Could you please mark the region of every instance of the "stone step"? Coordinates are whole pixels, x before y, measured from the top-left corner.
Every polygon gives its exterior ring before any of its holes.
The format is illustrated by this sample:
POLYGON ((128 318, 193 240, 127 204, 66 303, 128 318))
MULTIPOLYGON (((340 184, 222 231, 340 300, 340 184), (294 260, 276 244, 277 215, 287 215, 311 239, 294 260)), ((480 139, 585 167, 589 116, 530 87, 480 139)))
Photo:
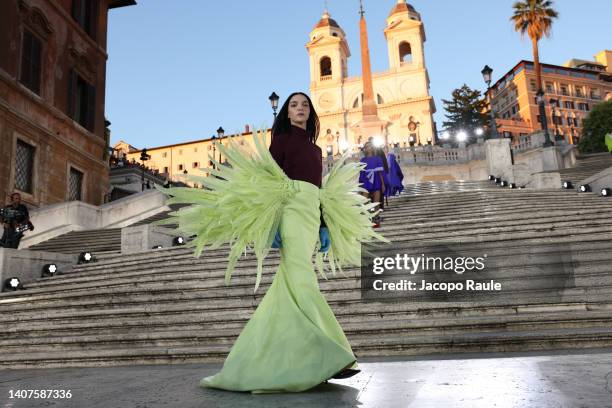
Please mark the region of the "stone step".
MULTIPOLYGON (((64 292, 85 288, 111 286, 116 288, 125 284, 135 284, 169 282, 175 282, 185 280, 197 280, 202 278, 202 272, 206 272, 206 278, 211 285, 218 282, 221 287, 224 278, 226 261, 224 257, 195 258, 189 254, 179 259, 153 259, 146 261, 139 260, 131 261, 125 260, 121 272, 110 272, 113 265, 103 265, 93 273, 87 272, 72 273, 44 279, 25 285, 27 291, 12 293, 4 292, 6 296, 13 298, 17 295, 29 296, 57 290, 64 292), (112 280, 108 279, 110 273, 112 273, 112 280)), ((486 255, 488 264, 495 267, 495 277, 504 277, 511 273, 515 276, 537 276, 541 274, 540 265, 554 265, 549 258, 567 249, 560 244, 555 248, 542 247, 538 250, 525 246, 487 249, 486 255), (506 267, 505 271, 498 270, 506 267)), ((567 255, 567 259, 559 260, 559 268, 570 261, 580 266, 606 261, 612 243, 604 242, 579 243, 567 248, 572 250, 567 255)), ((232 276, 234 285, 246 276, 248 281, 254 276, 255 260, 252 256, 250 259, 240 261, 232 276)), ((272 276, 275 272, 280 260, 277 255, 267 257, 264 263, 264 276, 272 276)), ((359 276, 359 267, 344 268, 344 273, 350 276, 359 276)), ((440 252, 428 251, 428 256, 441 256, 448 255, 442 247, 440 252)), ((409 246, 397 245, 398 251, 406 250, 409 246)))
MULTIPOLYGON (((480 333, 504 331, 520 331, 548 329, 564 329, 612 327, 612 307, 608 310, 575 312, 570 315, 566 313, 551 313, 532 315, 470 316, 458 320, 454 318, 438 318, 434 321, 425 316, 415 319, 388 319, 375 315, 364 316, 359 322, 346 322, 341 325, 347 337, 368 338, 373 341, 390 336, 408 337, 457 335, 476 332, 480 333)), ((241 325, 211 329, 175 327, 170 323, 165 330, 133 330, 126 332, 103 334, 81 334, 74 336, 31 337, 18 339, 0 339, 0 356, 10 355, 15 352, 81 351, 91 347, 99 350, 131 347, 180 346, 197 346, 203 343, 209 345, 231 345, 242 330, 241 325)))
MULTIPOLYGON (((612 345, 612 328, 579 328, 577 329, 560 329, 517 332, 472 333, 440 336, 404 337, 406 336, 388 337, 374 341, 370 338, 350 338, 351 346, 357 357, 400 355, 419 355, 446 352, 519 351, 550 349, 605 347, 612 345)), ((79 351, 64 351, 29 353, 14 353, 3 356, 0 367, 15 369, 24 368, 87 367, 146 364, 166 364, 220 362, 225 358, 230 349, 229 345, 203 345, 192 347, 160 347, 113 349, 90 349, 79 351)))
MULTIPOLYGON (((151 266, 124 272, 111 278, 97 275, 75 278, 68 280, 61 277, 49 278, 45 285, 26 285, 26 291, 18 292, 19 296, 8 294, 0 298, 0 310, 6 310, 6 306, 18 298, 41 299, 47 294, 58 292, 58 296, 74 297, 80 291, 89 291, 93 288, 111 291, 117 293, 126 287, 135 291, 155 284, 161 290, 170 290, 174 287, 180 287, 185 282, 201 281, 204 276, 206 281, 201 287, 209 287, 229 290, 242 284, 249 287, 255 277, 254 266, 240 264, 232 276, 232 285, 225 289, 224 282, 225 269, 191 260, 187 260, 175 264, 151 266), (203 269, 193 272, 200 263, 203 269)), ((505 257, 487 256, 490 268, 480 277, 502 279, 511 277, 538 278, 558 270, 568 270, 572 268, 576 279, 584 279, 588 273, 595 271, 605 274, 605 266, 609 252, 597 251, 588 256, 570 256, 552 263, 549 254, 528 254, 524 257, 520 254, 505 257)), ((333 280, 352 279, 358 278, 360 274, 359 268, 345 268, 343 275, 339 273, 335 277, 328 271, 328 280, 318 276, 321 285, 326 285, 333 280)), ((262 278, 270 281, 277 270, 278 263, 270 261, 265 263, 262 278)), ((474 275, 466 275, 466 279, 474 275)))
MULTIPOLYGON (((49 278, 44 278, 26 285, 28 291, 14 293, 26 295, 42 293, 33 289, 45 289, 60 286, 63 291, 70 289, 70 284, 101 285, 109 282, 109 274, 112 274, 114 285, 118 284, 116 279, 135 279, 139 282, 148 281, 158 281, 163 278, 175 280, 185 272, 191 273, 193 268, 208 272, 206 277, 219 279, 225 276, 226 257, 224 253, 212 253, 202 258, 195 258, 190 251, 180 251, 168 249, 168 255, 160 253, 136 257, 126 256, 107 262, 90 264, 74 272, 49 278), (121 272, 117 272, 112 269, 121 264, 121 272)), ((573 259, 578 260, 585 258, 595 261, 606 255, 612 247, 611 241, 574 242, 570 244, 560 241, 555 243, 557 248, 544 247, 538 248, 520 243, 513 245, 503 244, 496 247, 490 244, 482 248, 487 255, 489 262, 495 262, 496 266, 517 265, 515 258, 519 258, 525 253, 533 258, 528 261, 531 265, 540 257, 566 249, 571 251, 573 259)), ((252 254, 241 259, 233 277, 252 276, 256 261, 252 254)), ((276 268, 280 261, 278 251, 273 251, 264 262, 265 268, 276 268)), ((395 246, 399 251, 409 249, 411 244, 397 241, 395 246)), ((355 268, 346 268, 344 272, 359 271, 355 268)), ((430 250, 427 255, 433 256, 437 253, 430 250)), ((201 273, 192 273, 197 278, 201 277, 201 273)), ((266 273, 274 273, 274 269, 270 270, 266 269, 266 273)), ((547 263, 549 258, 544 258, 547 263)), ((3 296, 8 296, 6 291, 3 296)))
MULTIPOLYGON (((609 302, 604 301, 600 303, 588 303, 580 302, 570 303, 514 305, 498 305, 488 306, 465 304, 461 307, 434 304, 429 308, 422 309, 408 303, 389 304, 385 303, 332 303, 331 306, 337 319, 344 326, 350 324, 357 325, 380 318, 387 322, 396 321, 421 322, 425 324, 437 325, 439 320, 458 322, 464 318, 479 319, 480 323, 487 321, 500 322, 509 317, 522 316, 526 323, 530 319, 551 320, 554 314, 568 318, 575 319, 578 314, 587 313, 610 313, 612 306, 609 302)), ((204 314, 198 311, 187 311, 177 314, 177 310, 162 311, 143 314, 128 310, 116 317, 102 317, 89 321, 78 321, 68 318, 53 318, 51 322, 47 320, 5 325, 3 339, 19 339, 60 336, 72 336, 117 333, 140 333, 157 329, 166 330, 172 325, 173 330, 241 329, 254 311, 254 307, 249 308, 214 312, 204 314)))
MULTIPOLYGON (((239 309, 256 307, 268 286, 267 282, 257 294, 253 295, 252 286, 216 290, 208 288, 194 288, 184 285, 180 295, 152 287, 145 288, 140 298, 136 297, 130 300, 129 294, 113 293, 106 296, 107 302, 101 303, 95 299, 90 300, 90 304, 72 304, 68 301, 47 305, 27 305, 21 309, 5 311, 0 317, 0 321, 6 325, 21 324, 42 319, 94 319, 110 315, 120 316, 127 310, 127 314, 137 313, 146 314, 158 309, 165 310, 171 306, 176 313, 191 310, 206 310, 206 314, 214 311, 239 309)), ((577 282, 571 287, 565 288, 551 284, 542 289, 537 289, 531 284, 515 285, 516 289, 479 297, 471 301, 461 302, 461 308, 471 304, 482 306, 494 306, 501 305, 512 307, 531 302, 555 304, 561 302, 575 302, 580 301, 599 302, 608 300, 612 292, 612 278, 609 272, 603 272, 607 275, 593 276, 593 281, 577 282)), ((370 307, 369 311, 382 311, 375 308, 394 308, 401 299, 394 298, 390 295, 384 295, 389 302, 384 302, 363 300, 361 290, 355 285, 355 281, 337 279, 322 288, 322 293, 330 304, 343 305, 347 303, 362 302, 370 307)), ((410 302, 420 308, 439 306, 430 299, 414 296, 410 302)))

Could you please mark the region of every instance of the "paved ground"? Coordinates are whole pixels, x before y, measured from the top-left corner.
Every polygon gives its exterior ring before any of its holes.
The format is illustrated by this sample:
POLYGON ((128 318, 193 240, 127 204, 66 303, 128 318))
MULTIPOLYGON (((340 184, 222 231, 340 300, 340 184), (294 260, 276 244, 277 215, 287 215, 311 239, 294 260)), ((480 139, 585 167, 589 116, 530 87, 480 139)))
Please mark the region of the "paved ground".
POLYGON ((321 385, 305 393, 255 395, 200 388, 197 384, 201 377, 215 373, 221 365, 198 364, 163 366, 13 370, 0 371, 0 399, 2 408, 43 407, 105 408, 212 407, 250 408, 355 407, 366 408, 375 407, 386 408, 405 407, 432 408, 477 407, 574 408, 578 407, 599 408, 612 407, 612 349, 579 352, 480 354, 468 354, 410 358, 360 359, 361 373, 353 378, 321 385), (71 389, 72 399, 9 399, 10 389, 71 389))

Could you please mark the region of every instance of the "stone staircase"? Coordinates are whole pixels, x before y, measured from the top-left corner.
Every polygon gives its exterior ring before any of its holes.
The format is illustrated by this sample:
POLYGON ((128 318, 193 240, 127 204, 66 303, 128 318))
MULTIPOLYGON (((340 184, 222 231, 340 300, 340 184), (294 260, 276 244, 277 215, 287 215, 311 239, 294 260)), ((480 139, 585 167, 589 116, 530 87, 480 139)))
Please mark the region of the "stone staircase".
POLYGON ((442 192, 461 191, 484 190, 496 189, 499 187, 489 181, 438 181, 432 182, 422 182, 405 186, 403 194, 408 195, 418 195, 442 192))
MULTIPOLYGON (((101 257, 106 255, 113 256, 121 251, 121 228, 109 228, 105 229, 99 229, 79 231, 72 231, 32 246, 27 249, 71 254, 86 251, 94 252, 101 257)), ((129 226, 135 226, 149 224, 161 219, 167 218, 169 212, 174 211, 186 205, 183 204, 170 204, 170 210, 161 212, 129 226)))
POLYGON ((71 254, 89 251, 98 253, 103 252, 109 252, 116 253, 121 252, 121 228, 109 228, 105 229, 100 229, 77 231, 72 231, 31 246, 26 249, 71 254))
MULTIPOLYGON (((359 268, 347 269, 346 275, 320 281, 320 287, 346 333, 357 356, 415 355, 452 352, 515 351, 612 346, 612 269, 609 265, 609 255, 612 248, 612 201, 594 194, 582 194, 560 190, 543 191, 501 189, 487 182, 453 185, 446 183, 408 186, 406 194, 389 199, 380 232, 402 248, 449 239, 476 244, 505 267, 504 274, 508 280, 546 278, 542 271, 532 267, 535 246, 553 243, 562 244, 571 251, 575 277, 575 287, 554 291, 557 296, 525 289, 522 296, 450 304, 437 302, 377 302, 361 300, 359 268)), ((123 256, 116 254, 101 257, 97 263, 75 266, 72 272, 30 283, 24 291, 0 293, 0 318, 4 329, 0 342, 0 368, 95 366, 222 361, 271 282, 279 261, 278 252, 273 250, 265 262, 262 283, 257 293, 253 295, 255 260, 251 255, 239 261, 230 287, 223 284, 227 247, 205 253, 197 260, 186 247, 172 247, 123 256)))
POLYGON ((612 166, 612 154, 608 153, 596 153, 576 157, 576 167, 565 169, 559 171, 562 182, 566 181, 570 181, 576 188, 580 185, 582 181, 593 175, 598 173, 612 166))

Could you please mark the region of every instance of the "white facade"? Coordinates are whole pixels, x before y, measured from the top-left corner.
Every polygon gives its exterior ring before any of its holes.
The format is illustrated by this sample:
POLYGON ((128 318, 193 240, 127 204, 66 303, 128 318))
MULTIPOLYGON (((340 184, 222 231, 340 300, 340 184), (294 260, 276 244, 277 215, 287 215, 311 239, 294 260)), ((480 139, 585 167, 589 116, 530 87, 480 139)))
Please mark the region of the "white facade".
MULTIPOLYGON (((424 49, 425 35, 423 24, 419 14, 403 0, 399 0, 387 19, 387 26, 384 32, 388 46, 389 70, 372 74, 373 87, 378 110, 378 118, 389 123, 379 136, 388 143, 399 143, 401 147, 408 145, 411 136, 416 144, 435 140, 433 117, 435 106, 433 99, 429 94, 429 79, 425 63, 424 49)), ((363 85, 361 76, 348 77, 347 60, 351 56, 345 33, 326 11, 321 20, 312 31, 306 46, 310 57, 310 93, 321 123, 321 132, 318 143, 324 150, 331 145, 335 155, 344 140, 353 148, 365 141, 354 127, 362 118, 361 108, 363 85)))

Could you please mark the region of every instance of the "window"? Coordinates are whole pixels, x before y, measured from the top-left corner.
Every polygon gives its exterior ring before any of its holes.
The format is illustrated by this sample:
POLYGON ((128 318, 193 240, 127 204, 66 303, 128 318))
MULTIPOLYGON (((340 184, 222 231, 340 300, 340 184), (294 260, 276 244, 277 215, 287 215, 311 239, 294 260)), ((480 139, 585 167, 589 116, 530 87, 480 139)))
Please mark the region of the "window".
POLYGON ((399 47, 399 51, 400 65, 411 63, 413 62, 412 55, 411 47, 410 43, 404 41, 400 43, 399 47))
POLYGON ((589 111, 589 104, 587 103, 579 103, 578 105, 578 109, 582 111, 589 111))
POLYGON ((548 83, 547 81, 546 86, 546 92, 551 93, 555 92, 554 91, 554 87, 552 83, 548 83))
POLYGON ((82 200, 82 189, 83 173, 71 167, 70 169, 69 182, 69 196, 68 200, 73 201, 82 200))
POLYGON ((181 155, 183 154, 183 150, 181 149, 179 149, 178 154, 181 155))
POLYGON ((571 117, 568 117, 567 120, 567 125, 570 126, 578 126, 577 123, 576 119, 571 117))
POLYGON ((193 162, 192 164, 192 168, 197 168, 199 167, 199 163, 197 162, 193 162))
POLYGON ((503 134, 504 138, 512 138, 513 135, 512 132, 508 131, 504 131, 503 134))
POLYGON ((333 75, 332 74, 332 66, 331 59, 326 56, 320 59, 320 73, 321 77, 325 77, 333 75))
POLYGON ((567 109, 575 109, 575 106, 573 101, 565 101, 564 103, 564 107, 567 109))
POLYGON ((15 159, 15 189, 32 194, 33 190, 32 186, 35 148, 29 144, 20 140, 17 140, 15 159))
POLYGON ((561 89, 560 87, 561 93, 563 95, 568 96, 569 94, 567 85, 561 85, 561 89))
POLYGON ((578 97, 582 97, 584 96, 583 91, 581 87, 577 87, 575 88, 576 96, 578 97))
POLYGON ((531 91, 535 92, 536 90, 537 92, 537 85, 535 80, 531 80, 530 83, 530 87, 531 91))
POLYGON ((70 70, 69 95, 69 107, 68 112, 70 117, 92 133, 95 128, 95 87, 86 82, 75 70, 70 70))
POLYGON ((178 166, 178 170, 180 171, 183 170, 183 166, 184 168, 183 164, 179 164, 178 166))
POLYGON ((596 100, 602 99, 600 93, 598 89, 593 89, 591 90, 590 91, 590 98, 596 100))
POLYGON ((164 167, 163 173, 167 174, 169 172, 169 168, 168 167, 164 167))
POLYGON ((78 24, 92 39, 96 39, 99 4, 99 0, 73 0, 72 5, 72 17, 78 24))
MULTIPOLYGON (((556 116, 553 116, 553 123, 556 125, 563 125, 563 117, 554 115, 556 116)), ((570 119, 569 117, 568 119, 570 119)))
POLYGON ((167 152, 163 152, 165 153, 162 153, 162 158, 166 158, 167 156, 167 152))
POLYGON ((41 62, 42 58, 42 42, 30 32, 24 29, 22 48, 21 69, 20 82, 33 92, 40 95, 41 76, 42 68, 41 62))

